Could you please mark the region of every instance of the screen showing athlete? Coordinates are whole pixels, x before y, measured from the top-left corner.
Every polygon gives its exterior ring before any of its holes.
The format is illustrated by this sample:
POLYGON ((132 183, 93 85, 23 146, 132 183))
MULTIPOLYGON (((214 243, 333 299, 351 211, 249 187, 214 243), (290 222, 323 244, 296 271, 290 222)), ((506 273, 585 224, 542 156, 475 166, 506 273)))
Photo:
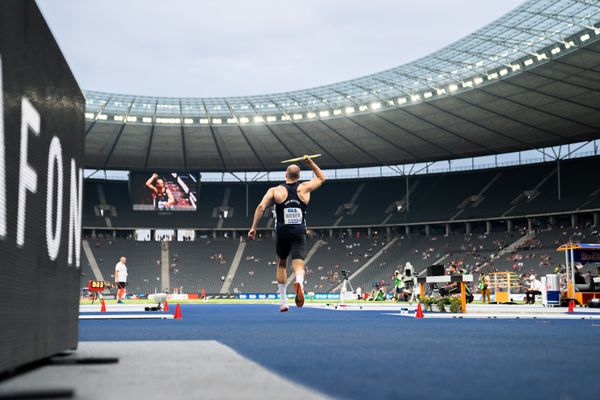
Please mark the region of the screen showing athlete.
POLYGON ((170 190, 166 187, 163 179, 161 179, 157 173, 153 173, 153 174, 147 181, 145 185, 149 189, 153 192, 154 207, 159 210, 171 209, 176 202, 173 195, 170 190))
POLYGON ((288 257, 291 257, 296 281, 294 285, 296 306, 302 307, 304 303, 304 259, 306 255, 306 222, 305 218, 307 206, 310 201, 310 194, 324 183, 326 179, 325 175, 312 159, 305 155, 303 158, 315 175, 313 179, 300 183, 300 168, 295 164, 289 165, 285 173, 286 183, 268 189, 262 200, 257 207, 254 216, 252 226, 248 233, 249 240, 255 239, 257 224, 268 206, 275 202, 277 239, 276 243, 276 250, 278 266, 276 275, 280 296, 280 311, 284 312, 289 310, 286 293, 287 276, 286 272, 288 257))

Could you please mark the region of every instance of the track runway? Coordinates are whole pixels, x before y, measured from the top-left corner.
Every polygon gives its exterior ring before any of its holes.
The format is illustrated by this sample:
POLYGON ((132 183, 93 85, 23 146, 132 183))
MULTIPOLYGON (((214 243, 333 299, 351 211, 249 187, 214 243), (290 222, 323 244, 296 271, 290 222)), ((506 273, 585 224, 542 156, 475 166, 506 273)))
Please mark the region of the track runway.
POLYGON ((597 368, 600 357, 600 322, 592 320, 502 320, 414 319, 388 315, 390 310, 356 311, 350 313, 311 308, 297 309, 292 307, 289 313, 279 314, 276 305, 182 305, 184 320, 81 321, 81 341, 198 340, 214 340, 229 347, 243 356, 290 380, 336 398, 449 398, 463 399, 467 397, 501 398, 526 396, 532 386, 540 388, 537 398, 574 398, 595 397, 600 391, 597 368))
MULTIPOLYGON (((430 398, 447 399, 486 398, 530 398, 532 387, 538 388, 535 398, 567 399, 594 398, 600 391, 597 368, 599 358, 600 323, 596 320, 516 319, 416 319, 391 315, 390 308, 344 312, 315 307, 293 308, 287 313, 279 313, 277 305, 201 305, 182 305, 183 320, 80 320, 80 340, 89 355, 89 345, 107 342, 114 353, 132 346, 146 348, 148 353, 159 352, 168 366, 178 365, 176 371, 179 381, 169 372, 159 385, 174 385, 190 394, 202 394, 207 398, 231 398, 239 396, 241 387, 245 398, 272 398, 274 388, 285 398, 303 397, 308 398, 328 397, 354 399, 430 398), (244 367, 249 372, 262 369, 263 387, 244 383, 244 367), (225 358, 235 374, 224 373, 216 387, 214 376, 205 374, 207 370, 223 368, 225 358), (185 361, 187 354, 206 347, 203 343, 212 343, 209 353, 197 353, 192 363, 185 361), (178 351, 160 351, 162 341, 164 349, 177 343, 178 351)), ((146 367, 141 360, 136 367, 128 367, 125 373, 134 377, 145 374, 146 367)))

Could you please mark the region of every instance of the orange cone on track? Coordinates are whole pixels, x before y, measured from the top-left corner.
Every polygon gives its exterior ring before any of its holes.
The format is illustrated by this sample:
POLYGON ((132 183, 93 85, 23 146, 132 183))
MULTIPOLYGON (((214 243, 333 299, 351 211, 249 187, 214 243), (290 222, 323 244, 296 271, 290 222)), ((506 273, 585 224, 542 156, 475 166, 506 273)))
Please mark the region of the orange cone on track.
POLYGON ((169 308, 168 301, 165 300, 164 304, 163 311, 170 311, 169 308))
POLYGON ((423 312, 422 310, 421 303, 418 303, 417 309, 416 311, 415 318, 424 318, 423 312))
POLYGON ((574 300, 570 300, 568 308, 568 313, 573 313, 574 311, 575 304, 574 300))
POLYGON ((105 302, 102 298, 101 303, 101 308, 100 312, 106 312, 106 307, 105 302))
POLYGON ((180 305, 181 304, 177 303, 175 312, 174 317, 174 319, 182 319, 182 317, 180 305))

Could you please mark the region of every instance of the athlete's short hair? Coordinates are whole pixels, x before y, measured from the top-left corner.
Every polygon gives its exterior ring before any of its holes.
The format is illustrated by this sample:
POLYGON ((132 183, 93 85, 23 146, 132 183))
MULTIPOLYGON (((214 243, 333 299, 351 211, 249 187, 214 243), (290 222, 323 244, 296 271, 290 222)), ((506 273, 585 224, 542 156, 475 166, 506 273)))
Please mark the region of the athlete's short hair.
POLYGON ((291 180, 299 180, 300 178, 300 168, 295 164, 291 164, 286 170, 286 177, 291 180))

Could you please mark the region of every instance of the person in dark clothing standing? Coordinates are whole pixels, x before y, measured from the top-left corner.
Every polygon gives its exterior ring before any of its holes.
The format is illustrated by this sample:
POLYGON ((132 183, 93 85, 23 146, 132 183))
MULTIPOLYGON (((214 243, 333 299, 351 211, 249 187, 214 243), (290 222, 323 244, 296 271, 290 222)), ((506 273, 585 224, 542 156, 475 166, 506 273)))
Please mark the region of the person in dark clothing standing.
POLYGON ((295 163, 287 167, 285 175, 286 183, 269 189, 257 207, 254 216, 252 226, 248 233, 248 240, 254 240, 256 235, 256 226, 268 206, 275 202, 277 240, 276 247, 277 261, 278 265, 276 274, 280 296, 280 312, 288 311, 286 292, 287 276, 286 270, 288 257, 291 257, 296 281, 294 285, 296 306, 302 307, 304 303, 304 259, 306 255, 306 212, 310 199, 310 194, 324 183, 326 179, 325 175, 312 159, 305 155, 303 158, 315 175, 311 180, 300 183, 300 168, 295 163))

